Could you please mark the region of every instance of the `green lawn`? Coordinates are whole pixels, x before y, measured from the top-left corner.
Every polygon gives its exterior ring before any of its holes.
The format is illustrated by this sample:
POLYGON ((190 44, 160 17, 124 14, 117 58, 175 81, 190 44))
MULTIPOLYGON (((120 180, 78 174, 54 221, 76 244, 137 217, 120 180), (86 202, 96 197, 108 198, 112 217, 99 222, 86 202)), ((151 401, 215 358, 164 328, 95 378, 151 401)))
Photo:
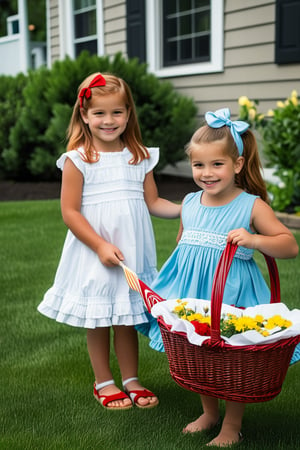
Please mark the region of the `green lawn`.
MULTIPOLYGON (((0 337, 1 351, 0 380, 0 449, 85 449, 141 449, 196 449, 203 447, 215 434, 182 435, 181 431, 184 425, 198 416, 201 410, 198 396, 179 387, 170 376, 166 355, 151 350, 145 337, 140 337, 140 379, 161 398, 159 407, 148 411, 135 408, 129 411, 105 411, 92 397, 93 376, 86 348, 85 331, 57 323, 40 315, 35 309, 52 282, 64 240, 66 229, 61 219, 58 200, 0 203, 0 246, 1 326, 0 337)), ((300 440, 299 426, 300 406, 300 363, 289 368, 281 394, 270 402, 247 405, 244 419, 243 433, 246 439, 239 447, 247 449, 298 449, 300 440)), ((296 260, 278 261, 281 282, 282 300, 290 307, 300 308, 299 256, 296 260)), ((169 255, 174 246, 179 221, 153 220, 157 241, 159 268, 169 255)), ((111 362, 118 383, 120 378, 114 355, 111 362)), ((262 270, 266 273, 263 258, 259 254, 257 258, 262 270)), ((295 235, 300 245, 300 231, 295 235)))

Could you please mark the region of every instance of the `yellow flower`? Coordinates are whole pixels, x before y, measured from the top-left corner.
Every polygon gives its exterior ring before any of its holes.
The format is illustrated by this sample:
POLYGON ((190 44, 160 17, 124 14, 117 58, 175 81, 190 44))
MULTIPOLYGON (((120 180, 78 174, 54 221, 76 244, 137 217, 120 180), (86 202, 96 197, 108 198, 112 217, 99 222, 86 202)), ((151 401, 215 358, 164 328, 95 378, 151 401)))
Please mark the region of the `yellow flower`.
POLYGON ((190 321, 199 320, 197 321, 201 322, 202 316, 203 315, 199 314, 193 312, 188 316, 188 320, 190 321))
POLYGON ((276 327, 279 327, 283 329, 290 327, 292 324, 292 322, 287 320, 283 318, 279 315, 274 315, 274 316, 268 319, 266 325, 265 323, 265 328, 268 329, 272 329, 276 327))
POLYGON ((297 97, 291 97, 290 100, 293 104, 295 106, 299 105, 298 104, 298 100, 297 97))
POLYGON ((297 98, 298 96, 298 92, 295 90, 294 89, 291 93, 291 98, 297 98))
POLYGON ((175 306, 174 309, 175 312, 179 312, 183 310, 181 309, 183 309, 181 305, 177 305, 179 306, 175 306))
POLYGON ((265 337, 269 336, 269 332, 265 330, 266 331, 262 331, 261 334, 265 337))
POLYGON ((264 319, 265 318, 261 315, 256 315, 254 319, 258 322, 263 323, 264 319))
POLYGON ((283 102, 282 101, 278 101, 277 103, 277 107, 280 108, 284 108, 285 106, 283 102))
POLYGON ((248 112, 249 118, 250 120, 254 120, 256 116, 256 112, 255 108, 249 108, 248 112))
POLYGON ((249 102, 249 100, 247 96, 241 96, 238 100, 239 105, 242 106, 247 106, 249 102))
POLYGON ((267 113, 268 118, 269 117, 273 117, 274 115, 274 111, 271 109, 269 109, 267 113))
POLYGON ((257 325, 256 326, 256 322, 253 318, 247 317, 243 317, 243 316, 238 319, 237 320, 235 327, 237 331, 241 331, 241 332, 253 329, 255 329, 257 325))

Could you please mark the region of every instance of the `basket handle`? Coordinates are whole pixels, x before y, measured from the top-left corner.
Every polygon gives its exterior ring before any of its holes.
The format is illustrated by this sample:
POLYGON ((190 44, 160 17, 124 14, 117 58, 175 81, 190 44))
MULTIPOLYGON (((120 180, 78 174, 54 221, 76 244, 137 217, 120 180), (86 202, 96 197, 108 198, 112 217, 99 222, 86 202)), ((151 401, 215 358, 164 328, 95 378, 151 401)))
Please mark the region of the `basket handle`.
MULTIPOLYGON (((237 245, 228 242, 221 256, 214 275, 211 299, 211 344, 221 341, 220 330, 220 320, 222 303, 226 280, 235 254, 238 247, 237 245)), ((262 253, 267 263, 270 280, 270 284, 271 296, 270 303, 280 303, 280 285, 278 269, 274 258, 266 254, 262 253)))

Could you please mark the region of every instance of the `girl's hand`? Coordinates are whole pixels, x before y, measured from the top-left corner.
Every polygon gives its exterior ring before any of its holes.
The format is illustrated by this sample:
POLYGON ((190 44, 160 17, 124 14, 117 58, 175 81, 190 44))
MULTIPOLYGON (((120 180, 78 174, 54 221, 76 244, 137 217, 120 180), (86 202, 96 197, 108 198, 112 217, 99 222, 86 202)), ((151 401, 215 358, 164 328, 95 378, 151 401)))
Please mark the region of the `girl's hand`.
POLYGON ((255 249, 255 245, 256 235, 254 234, 249 233, 246 229, 242 228, 238 228, 240 229, 231 230, 228 234, 227 238, 227 242, 230 242, 239 246, 242 246, 251 249, 255 249))
POLYGON ((96 250, 96 252, 102 264, 108 267, 112 267, 116 265, 119 265, 119 262, 124 260, 124 257, 120 249, 112 244, 102 240, 99 246, 96 250))

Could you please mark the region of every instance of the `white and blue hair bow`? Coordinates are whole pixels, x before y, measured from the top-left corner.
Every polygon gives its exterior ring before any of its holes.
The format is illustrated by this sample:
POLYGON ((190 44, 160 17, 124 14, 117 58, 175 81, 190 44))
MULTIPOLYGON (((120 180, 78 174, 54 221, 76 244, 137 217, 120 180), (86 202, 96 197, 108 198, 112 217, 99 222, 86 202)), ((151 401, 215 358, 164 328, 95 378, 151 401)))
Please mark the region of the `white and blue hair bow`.
POLYGON ((243 121, 230 121, 230 111, 228 108, 224 108, 218 110, 214 112, 207 112, 205 115, 205 119, 208 125, 212 128, 220 128, 226 125, 230 128, 231 133, 238 149, 240 156, 243 152, 243 141, 241 135, 249 128, 249 124, 243 121))

